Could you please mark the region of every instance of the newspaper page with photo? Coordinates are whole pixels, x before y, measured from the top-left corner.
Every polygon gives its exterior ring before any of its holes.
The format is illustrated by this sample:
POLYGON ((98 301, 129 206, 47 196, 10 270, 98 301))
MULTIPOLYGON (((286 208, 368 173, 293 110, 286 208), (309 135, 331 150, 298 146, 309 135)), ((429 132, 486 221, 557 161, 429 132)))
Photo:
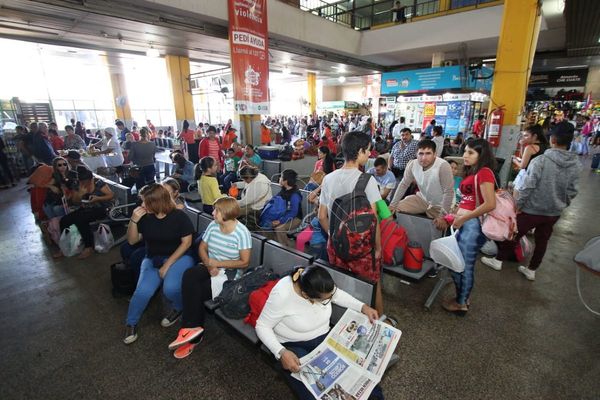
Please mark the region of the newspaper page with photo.
POLYGON ((380 321, 371 323, 366 315, 348 309, 322 343, 312 352, 300 359, 301 365, 300 372, 291 375, 303 382, 308 389, 319 400, 358 400, 367 399, 374 388, 380 381, 387 365, 397 345, 401 335, 401 331, 380 321))

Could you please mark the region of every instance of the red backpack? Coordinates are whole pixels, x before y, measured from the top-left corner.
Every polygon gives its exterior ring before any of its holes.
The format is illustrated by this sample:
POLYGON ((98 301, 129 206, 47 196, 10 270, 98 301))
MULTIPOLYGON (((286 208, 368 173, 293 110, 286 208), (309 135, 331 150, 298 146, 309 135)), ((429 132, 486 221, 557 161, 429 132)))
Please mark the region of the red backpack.
POLYGON ((382 247, 382 255, 384 264, 389 265, 397 265, 401 264, 403 254, 408 244, 408 240, 405 229, 399 225, 391 218, 388 218, 381 221, 380 224, 382 247))
POLYGON ((258 289, 251 292, 248 299, 248 303, 250 307, 250 311, 248 315, 244 318, 244 323, 248 324, 255 328, 257 320, 258 319, 264 307, 273 288, 279 280, 271 280, 264 285, 258 289))

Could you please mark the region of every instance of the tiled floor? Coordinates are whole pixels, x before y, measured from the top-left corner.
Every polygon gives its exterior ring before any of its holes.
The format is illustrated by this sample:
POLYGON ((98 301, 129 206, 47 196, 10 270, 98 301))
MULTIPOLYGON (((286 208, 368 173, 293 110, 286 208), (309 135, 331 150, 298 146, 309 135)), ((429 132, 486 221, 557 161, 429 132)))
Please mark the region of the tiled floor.
MULTIPOLYGON (((109 265, 119 259, 118 250, 82 261, 74 259, 52 260, 30 212, 28 193, 21 187, 0 191, 0 378, 0 399, 285 399, 293 397, 265 356, 211 317, 208 321, 206 339, 193 355, 181 362, 173 358, 166 345, 176 336, 177 327, 161 329, 162 304, 158 297, 145 313, 140 326, 140 339, 130 347, 122 344, 123 324, 128 302, 124 299, 113 299, 110 294, 109 265)), ((580 194, 558 224, 536 281, 528 282, 509 263, 500 273, 478 264, 472 309, 464 319, 448 315, 436 303, 430 312, 424 310, 423 303, 435 282, 431 279, 416 285, 408 286, 388 275, 384 286, 387 312, 398 317, 403 334, 398 350, 400 362, 388 372, 382 383, 387 399, 600 399, 600 318, 586 311, 577 298, 573 255, 591 236, 600 234, 598 203, 600 176, 586 169, 582 175, 580 194)), ((596 308, 600 308, 600 279, 584 273, 583 293, 596 308)))

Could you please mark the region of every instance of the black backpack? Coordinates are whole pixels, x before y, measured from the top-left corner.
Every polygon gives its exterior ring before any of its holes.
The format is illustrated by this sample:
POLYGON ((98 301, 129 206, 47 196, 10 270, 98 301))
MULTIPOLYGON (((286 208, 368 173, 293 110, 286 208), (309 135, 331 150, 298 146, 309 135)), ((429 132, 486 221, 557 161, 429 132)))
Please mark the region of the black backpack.
POLYGON ((120 263, 115 263, 110 266, 111 273, 112 291, 113 297, 124 296, 131 296, 134 292, 136 288, 138 279, 138 274, 128 263, 118 262, 120 263))
POLYGON ((224 283, 222 291, 214 300, 220 305, 220 309, 227 318, 234 319, 243 319, 250 311, 250 307, 248 302, 249 296, 253 291, 258 289, 271 280, 279 279, 279 276, 270 269, 266 268, 258 268, 247 273, 237 280, 229 280, 224 283))
POLYGON ((337 256, 342 260, 348 262, 357 260, 369 256, 374 259, 375 244, 377 224, 377 218, 365 193, 365 189, 371 176, 370 174, 362 173, 353 191, 334 200, 330 215, 330 226, 329 233, 333 247, 337 256))
POLYGON ((288 144, 279 152, 278 159, 282 161, 291 161, 292 159, 293 154, 294 150, 292 146, 288 144))

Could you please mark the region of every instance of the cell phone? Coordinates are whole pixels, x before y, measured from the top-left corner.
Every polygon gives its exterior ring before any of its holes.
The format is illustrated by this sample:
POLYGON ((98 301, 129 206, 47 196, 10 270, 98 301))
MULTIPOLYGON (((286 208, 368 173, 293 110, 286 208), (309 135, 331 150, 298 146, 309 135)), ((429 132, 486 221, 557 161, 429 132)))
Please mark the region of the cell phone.
POLYGON ((82 198, 81 203, 89 203, 92 202, 88 199, 83 199, 82 198))

